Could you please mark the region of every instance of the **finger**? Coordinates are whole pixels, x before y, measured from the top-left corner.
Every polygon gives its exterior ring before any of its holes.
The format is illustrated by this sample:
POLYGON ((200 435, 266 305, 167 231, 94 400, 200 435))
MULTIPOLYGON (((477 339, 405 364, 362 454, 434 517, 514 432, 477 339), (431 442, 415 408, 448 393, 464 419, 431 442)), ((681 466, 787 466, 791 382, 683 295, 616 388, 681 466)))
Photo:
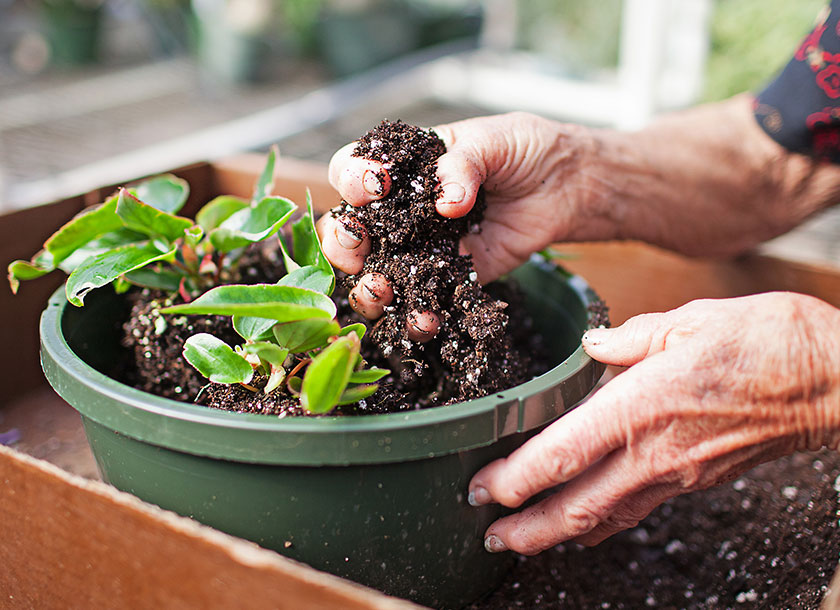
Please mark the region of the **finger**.
POLYGON ((365 258, 371 251, 371 241, 364 227, 358 220, 345 216, 334 217, 330 212, 320 218, 316 225, 316 229, 320 238, 324 254, 333 266, 346 273, 352 275, 359 273, 363 269, 365 258))
POLYGON ((393 300, 394 294, 389 282, 383 274, 374 272, 363 275, 349 294, 349 303, 354 310, 370 320, 377 319, 384 313, 385 307, 389 306, 393 300))
POLYGON ((695 333, 695 325, 686 322, 683 308, 669 312, 642 314, 629 319, 620 326, 609 329, 605 328, 591 329, 582 336, 582 344, 585 351, 596 360, 608 364, 622 366, 630 366, 654 354, 676 346, 695 333))
POLYGON ((440 329, 440 321, 439 317, 436 313, 429 311, 424 311, 420 312, 415 310, 410 312, 407 316, 406 321, 406 325, 408 337, 413 341, 420 343, 424 343, 429 341, 437 335, 440 329))
POLYGON ((633 407, 637 397, 633 387, 635 377, 628 372, 612 380, 591 397, 588 401, 560 418, 507 457, 490 463, 475 474, 469 485, 468 502, 475 506, 497 502, 509 507, 517 507, 535 494, 576 477, 604 456, 625 444, 629 426, 625 425, 625 414, 633 407))
POLYGON ((635 527, 657 507, 661 504, 679 493, 677 486, 670 483, 661 483, 646 488, 627 498, 622 504, 615 508, 609 516, 589 532, 573 539, 573 541, 584 546, 594 546, 617 533, 635 527))
POLYGON ((387 170, 381 163, 358 157, 353 156, 356 144, 351 143, 338 150, 333 156, 330 162, 328 174, 330 183, 336 188, 343 199, 352 205, 357 207, 382 198, 387 195, 391 187, 391 179, 387 170))
POLYGON ((533 555, 562 542, 582 536, 592 531, 609 517, 628 497, 633 495, 644 486, 643 473, 632 468, 633 463, 627 452, 620 450, 608 456, 552 496, 517 513, 494 522, 485 532, 485 546, 492 552, 507 549, 527 555, 533 555))
POLYGON ((462 149, 456 149, 442 155, 437 162, 437 176, 440 182, 441 190, 436 203, 436 210, 443 216, 449 218, 457 218, 466 215, 474 205, 478 190, 484 179, 479 165, 473 156, 462 149))

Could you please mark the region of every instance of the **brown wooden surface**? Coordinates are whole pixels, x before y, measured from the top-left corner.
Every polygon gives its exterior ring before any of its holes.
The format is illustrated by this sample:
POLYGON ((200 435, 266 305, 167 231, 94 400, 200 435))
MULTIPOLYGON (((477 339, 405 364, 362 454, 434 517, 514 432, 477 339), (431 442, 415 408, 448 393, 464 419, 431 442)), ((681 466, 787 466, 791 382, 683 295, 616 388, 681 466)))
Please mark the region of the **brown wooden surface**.
POLYGON ((611 321, 616 325, 639 313, 668 310, 699 298, 723 298, 779 290, 795 291, 816 296, 840 308, 840 268, 799 263, 761 255, 750 255, 734 260, 693 259, 634 242, 619 243, 590 243, 557 245, 553 249, 564 254, 561 264, 569 270, 582 276, 606 302, 610 309, 611 321))
POLYGON ((0 606, 7 608, 212 608, 335 609, 393 609, 418 607, 313 570, 258 547, 148 505, 106 485, 71 476, 57 468, 0 446, 0 606))

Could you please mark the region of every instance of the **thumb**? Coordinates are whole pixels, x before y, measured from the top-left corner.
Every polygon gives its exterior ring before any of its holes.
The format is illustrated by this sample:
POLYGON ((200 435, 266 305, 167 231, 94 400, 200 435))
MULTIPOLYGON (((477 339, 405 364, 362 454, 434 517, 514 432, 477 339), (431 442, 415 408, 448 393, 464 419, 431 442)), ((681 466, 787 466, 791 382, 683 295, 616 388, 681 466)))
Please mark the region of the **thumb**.
POLYGON ((677 317, 670 312, 642 314, 629 319, 620 326, 611 329, 605 328, 590 329, 582 336, 582 344, 587 354, 599 361, 607 364, 621 366, 630 366, 654 354, 670 348, 693 333, 690 329, 678 324, 677 317))

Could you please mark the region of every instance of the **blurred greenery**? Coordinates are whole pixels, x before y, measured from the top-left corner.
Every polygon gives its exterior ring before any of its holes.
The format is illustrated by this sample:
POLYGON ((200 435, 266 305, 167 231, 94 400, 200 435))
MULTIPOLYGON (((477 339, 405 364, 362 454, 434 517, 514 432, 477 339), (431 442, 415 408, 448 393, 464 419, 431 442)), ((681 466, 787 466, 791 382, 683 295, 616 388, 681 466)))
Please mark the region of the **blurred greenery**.
POLYGON ((527 2, 517 3, 517 46, 551 59, 572 75, 585 76, 600 69, 613 67, 617 64, 618 56, 619 33, 621 18, 621 0, 603 0, 599 2, 581 2, 577 0, 531 0, 527 2))
POLYGON ((710 52, 707 68, 703 101, 713 101, 723 99, 744 91, 757 91, 783 68, 804 36, 811 30, 818 14, 827 4, 827 0, 716 0, 710 28, 710 52))

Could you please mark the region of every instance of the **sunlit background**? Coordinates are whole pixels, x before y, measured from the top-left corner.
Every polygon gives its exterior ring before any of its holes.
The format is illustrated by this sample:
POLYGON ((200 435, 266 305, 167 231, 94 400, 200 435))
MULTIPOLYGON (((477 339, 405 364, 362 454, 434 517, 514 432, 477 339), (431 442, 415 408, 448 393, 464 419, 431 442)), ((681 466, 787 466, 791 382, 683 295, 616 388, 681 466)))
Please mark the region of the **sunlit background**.
POLYGON ((0 211, 43 203, 107 184, 245 150, 262 150, 277 141, 284 155, 327 161, 334 150, 387 116, 427 125, 501 111, 522 109, 565 120, 629 129, 640 127, 658 113, 758 88, 782 66, 826 2, 819 0, 608 0, 597 2, 564 0, 161 0, 0 0, 0 211))

